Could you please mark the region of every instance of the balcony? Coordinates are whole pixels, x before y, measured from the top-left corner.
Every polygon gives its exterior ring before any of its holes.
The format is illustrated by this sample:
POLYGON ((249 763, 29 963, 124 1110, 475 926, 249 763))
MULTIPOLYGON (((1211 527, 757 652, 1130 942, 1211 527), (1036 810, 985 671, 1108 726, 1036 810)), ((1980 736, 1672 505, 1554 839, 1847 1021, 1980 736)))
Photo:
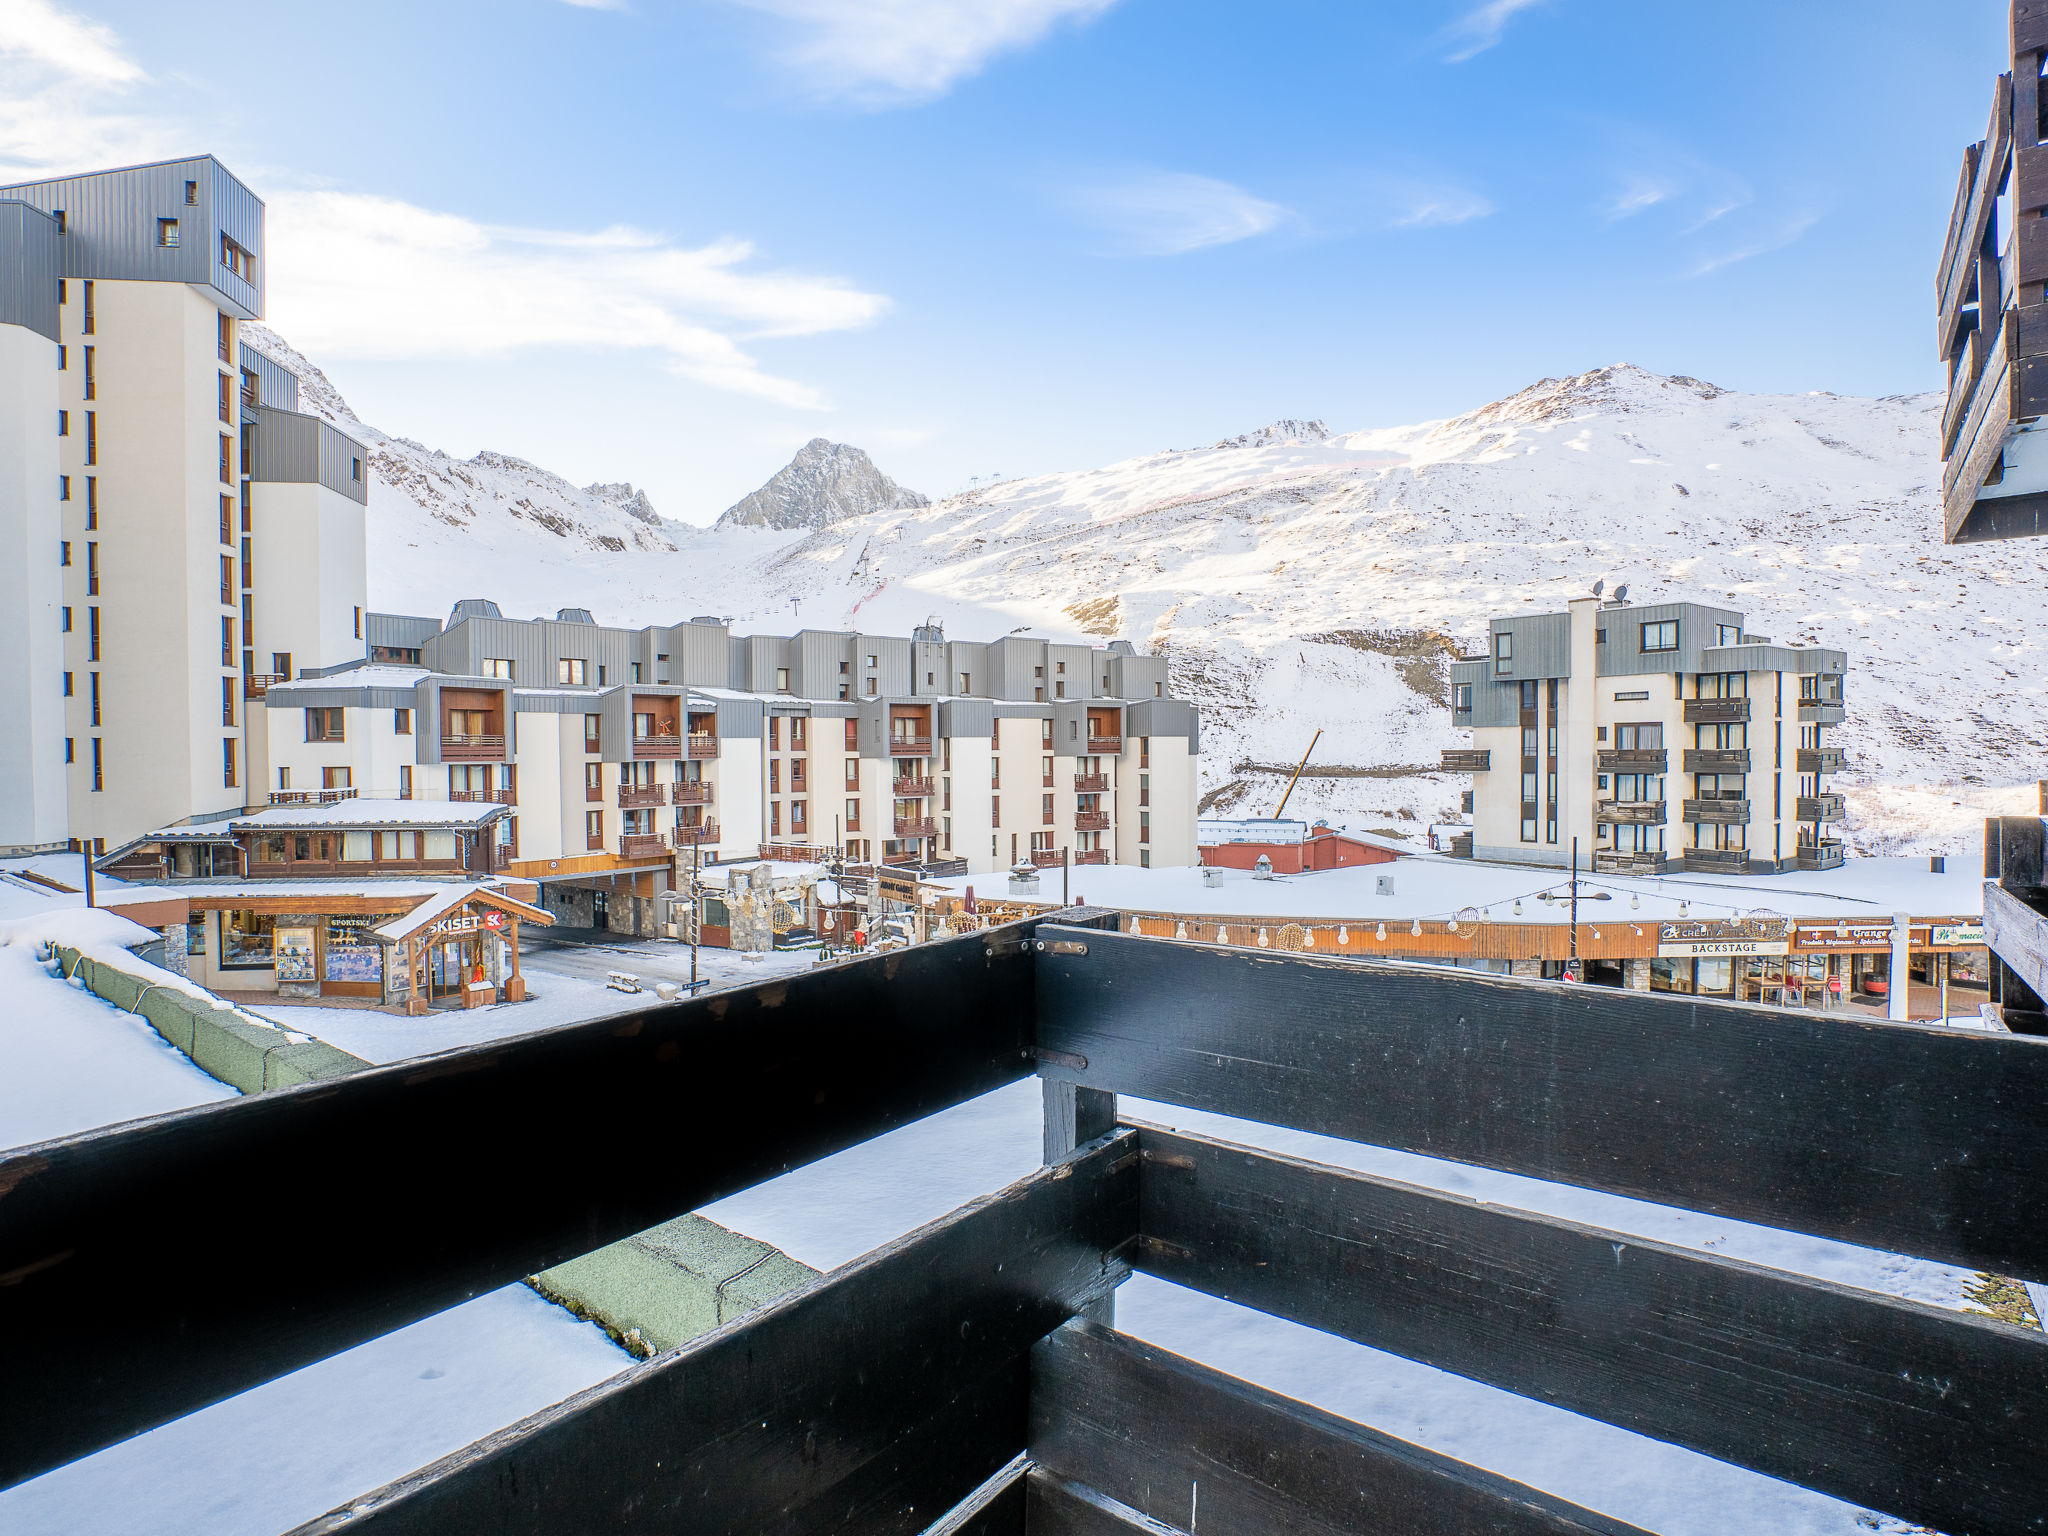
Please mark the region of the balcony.
POLYGON ((1747 749, 1702 749, 1684 751, 1682 759, 1685 773, 1736 774, 1745 775, 1751 771, 1751 752, 1747 749))
POLYGON ((1668 750, 1661 748, 1601 749, 1596 751, 1597 771, 1607 773, 1639 774, 1644 773, 1662 773, 1668 771, 1668 750))
POLYGON ((1596 811, 1596 821, 1612 824, 1637 825, 1664 825, 1666 821, 1667 801, 1621 802, 1609 800, 1599 802, 1596 811))
POLYGON ((1095 831, 1106 830, 1110 824, 1110 813, 1103 811, 1077 811, 1075 818, 1075 829, 1082 831, 1095 831))
POLYGON ((621 784, 618 789, 617 804, 624 809, 658 807, 666 803, 666 787, 658 783, 645 785, 621 784))
POLYGON ((495 791, 487 790, 450 790, 447 796, 448 801, 454 803, 492 803, 496 797, 495 791))
POLYGON ((674 735, 634 735, 632 742, 632 756, 636 760, 680 759, 683 754, 684 738, 674 735))
POLYGON ((1802 748, 1797 750, 1795 758, 1795 770, 1802 774, 1826 774, 1840 771, 1845 767, 1846 759, 1845 754, 1840 748, 1802 748))
POLYGON ((713 784, 703 781, 686 781, 673 786, 672 803, 676 805, 707 805, 713 802, 713 784))
POLYGON ((898 817, 893 820, 894 836, 898 839, 921 839, 935 837, 938 831, 936 820, 929 818, 918 819, 898 817))
POLYGON ((1708 799, 1687 799, 1682 802, 1682 818, 1684 822, 1700 824, 1747 824, 1751 815, 1751 802, 1745 798, 1712 798, 1708 799))
POLYGON ((1111 788, 1108 774, 1077 774, 1074 779, 1074 789, 1076 793, 1099 793, 1106 792, 1111 788))
POLYGON ((271 687, 289 680, 286 676, 274 674, 244 674, 244 698, 249 699, 258 699, 263 697, 271 687))
POLYGON ((1683 704, 1683 718, 1686 724, 1709 724, 1747 722, 1751 717, 1751 702, 1747 697, 1685 700, 1683 704))
POLYGON ((1742 874, 1748 872, 1749 856, 1745 849, 1714 849, 1698 847, 1683 849, 1684 868, 1688 872, 1714 872, 1742 874))
POLYGON ((1108 736, 1090 735, 1086 744, 1086 755, 1121 755, 1123 737, 1119 734, 1108 736))
POLYGON ((500 761, 505 757, 506 739, 503 735, 444 735, 441 740, 441 757, 444 762, 500 761))
POLYGON ((928 776, 899 776, 893 779, 893 792, 897 797, 918 798, 928 797, 935 793, 935 781, 928 776))
POLYGON ((1029 855, 1029 860, 1037 868, 1060 868, 1066 860, 1061 850, 1047 850, 1033 849, 1029 855))
POLYGON ((719 841, 718 827, 711 822, 698 826, 677 826, 673 833, 673 839, 676 846, 681 847, 697 844, 715 844, 719 841))
POLYGON ((890 753, 892 757, 929 756, 932 751, 932 738, 928 735, 899 735, 890 737, 889 746, 890 753))
POLYGON ((710 733, 692 732, 687 739, 687 755, 692 759, 716 759, 719 755, 719 737, 710 733))
POLYGON ((622 834, 619 841, 621 858, 638 859, 666 856, 670 850, 667 839, 662 834, 622 834))
POLYGON ((272 791, 267 799, 271 805, 291 805, 332 804, 356 798, 359 791, 353 788, 334 788, 314 791, 272 791))
POLYGON ((1840 867, 1844 861, 1844 844, 1835 840, 1825 840, 1815 844, 1801 843, 1796 850, 1796 867, 1802 870, 1824 870, 1840 867))
POLYGON ((1462 791, 1461 800, 1461 813, 1468 815, 1472 814, 1475 808, 1475 792, 1471 790, 1462 791))
POLYGON ((1844 818, 1844 801, 1842 796, 1835 794, 1823 794, 1815 796, 1801 796, 1796 801, 1796 819, 1802 822, 1838 822, 1844 818))
POLYGON ((1474 841, 1473 834, 1468 832, 1455 835, 1450 839, 1449 851, 1450 857, 1470 859, 1474 856, 1474 841))
POLYGON ((1667 855, 1661 851, 1596 851, 1594 855, 1595 873, 1661 874, 1667 869, 1667 855))
POLYGON ((1107 865, 1110 861, 1108 850, 1099 848, 1075 852, 1072 861, 1074 865, 1107 865))
POLYGON ((1490 771, 1490 749, 1444 749, 1441 755, 1440 771, 1460 773, 1490 771))
POLYGON ((487 798, 499 804, 508 805, 517 805, 517 791, 509 785, 500 787, 488 794, 487 798))
POLYGON ((1844 706, 1839 702, 1824 702, 1801 700, 1798 709, 1798 717, 1801 723, 1816 724, 1840 724, 1845 718, 1844 706))

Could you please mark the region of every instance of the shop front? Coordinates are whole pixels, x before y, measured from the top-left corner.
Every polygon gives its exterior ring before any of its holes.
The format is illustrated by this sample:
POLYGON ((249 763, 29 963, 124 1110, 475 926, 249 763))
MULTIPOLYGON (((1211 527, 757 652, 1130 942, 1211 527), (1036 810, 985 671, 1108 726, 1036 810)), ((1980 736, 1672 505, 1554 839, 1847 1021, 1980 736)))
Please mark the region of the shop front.
POLYGON ((419 891, 393 896, 267 896, 258 889, 239 892, 217 906, 192 899, 184 936, 184 969, 193 980, 220 992, 275 992, 282 1000, 311 1001, 323 998, 384 998, 387 985, 387 948, 375 935, 376 928, 420 904, 419 891))
POLYGON ((408 913, 378 926, 373 933, 386 955, 385 999, 415 1015, 439 1008, 468 1008, 525 1000, 526 986, 520 969, 518 928, 521 921, 551 927, 554 920, 546 911, 487 888, 470 888, 427 900, 408 913))

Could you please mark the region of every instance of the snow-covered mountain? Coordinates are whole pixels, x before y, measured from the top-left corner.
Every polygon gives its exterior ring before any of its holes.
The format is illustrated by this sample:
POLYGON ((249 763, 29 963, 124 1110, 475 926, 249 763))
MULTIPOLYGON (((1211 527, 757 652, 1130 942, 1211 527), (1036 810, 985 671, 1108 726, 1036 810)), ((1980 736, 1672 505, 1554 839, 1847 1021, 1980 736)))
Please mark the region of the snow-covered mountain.
POLYGON ((1214 447, 1160 452, 1097 469, 1000 482, 927 506, 873 510, 818 529, 649 527, 555 480, 580 510, 648 536, 619 548, 542 533, 500 496, 460 499, 484 472, 446 462, 431 504, 408 477, 424 472, 419 449, 380 455, 371 506, 373 602, 408 612, 442 612, 457 595, 494 596, 512 614, 585 604, 604 622, 635 624, 721 611, 741 625, 784 631, 803 625, 902 632, 935 616, 957 636, 1123 637, 1171 659, 1174 689, 1204 706, 1204 792, 1213 807, 1268 812, 1315 729, 1325 733, 1290 809, 1409 832, 1452 814, 1467 780, 1435 771, 1440 748, 1462 744, 1445 709, 1448 659, 1482 647, 1488 617, 1555 609, 1602 577, 1640 602, 1693 598, 1742 608, 1751 632, 1848 651, 1849 837, 1871 852, 1956 845, 1987 810, 2018 811, 2048 767, 2048 671, 2039 619, 2048 585, 2048 541, 1949 548, 1939 542, 1938 397, 1756 396, 1623 365, 1552 380, 1449 420, 1329 435, 1287 421, 1214 447))
POLYGON ((1246 433, 1222 440, 1213 445, 1217 449, 1255 447, 1290 446, 1323 441, 1332 436, 1324 421, 1282 418, 1253 433, 1246 433))
POLYGON ((784 530, 826 527, 873 512, 920 508, 930 505, 925 496, 900 486, 880 471, 862 449, 820 437, 811 439, 788 464, 761 487, 721 514, 718 525, 784 530))

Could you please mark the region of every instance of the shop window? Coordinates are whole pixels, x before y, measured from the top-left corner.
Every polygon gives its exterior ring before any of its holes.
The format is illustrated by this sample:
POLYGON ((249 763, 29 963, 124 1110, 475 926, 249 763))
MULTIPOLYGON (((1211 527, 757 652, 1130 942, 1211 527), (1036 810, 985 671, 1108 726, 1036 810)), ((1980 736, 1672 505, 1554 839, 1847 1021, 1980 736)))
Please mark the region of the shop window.
POLYGON ((219 964, 222 970, 244 970, 271 969, 274 965, 274 916, 247 911, 224 911, 221 916, 222 943, 219 964))

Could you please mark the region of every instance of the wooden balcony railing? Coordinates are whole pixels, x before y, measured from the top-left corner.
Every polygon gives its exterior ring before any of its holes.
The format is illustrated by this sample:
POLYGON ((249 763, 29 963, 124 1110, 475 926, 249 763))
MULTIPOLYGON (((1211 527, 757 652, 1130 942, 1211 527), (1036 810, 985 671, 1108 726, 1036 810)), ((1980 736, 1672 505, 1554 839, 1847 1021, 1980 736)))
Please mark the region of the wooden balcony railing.
POLYGON ((684 748, 684 738, 676 735, 655 735, 643 736, 635 735, 632 741, 632 756, 637 760, 681 759, 684 748))
POLYGON ((672 786, 672 802, 677 805, 702 805, 712 803, 714 787, 709 781, 685 781, 672 786))
POLYGON ((1086 744, 1086 755, 1120 755, 1123 738, 1119 735, 1088 736, 1086 744))
POLYGON ((691 733, 687 739, 687 753, 691 759, 716 759, 719 755, 719 739, 715 734, 703 733, 691 733))
MULTIPOLYGON (((2048 1504, 2048 1339, 2036 1331, 1508 1206, 1153 1124, 1119 1127, 1117 1097, 1150 1100, 1595 1190, 2001 1276, 2048 1276, 2048 1231, 2023 1193, 2048 1159, 2048 1051, 2007 1033, 1871 1028, 1868 1017, 1588 987, 1569 994, 1579 1028, 1559 1028, 1563 993, 1442 968, 1348 969, 1283 952, 1121 935, 1111 913, 1085 909, 640 1011, 622 1028, 552 1030, 456 1048, 424 1070, 343 1075, 298 1104, 255 1093, 0 1154, 0 1329, 9 1407, 0 1483, 11 1486, 559 1261, 1036 1073, 1051 1165, 423 1468, 315 1523, 358 1532, 644 1530, 650 1510, 689 1509, 720 1531, 871 1529, 1092 1530, 1620 1530, 1607 1515, 1314 1408, 1093 1321, 1132 1272, 1204 1292, 1828 1496, 1905 1525, 1950 1531, 2025 1531, 2048 1504), (337 1219, 364 1217, 380 1237, 333 1270, 337 1219), (536 1123, 550 1136, 535 1178, 474 1180, 474 1169, 530 1163, 536 1123)), ((1562 1477, 1572 1448, 1535 1443, 1518 1466, 1539 1483, 1562 1477)), ((2040 977, 2040 914, 2010 898, 2028 976, 2040 977)), ((1714 1483, 1679 1466, 1674 1499, 1711 1501, 1714 1483)))
POLYGON ((673 832, 674 843, 679 847, 688 846, 692 844, 716 844, 719 839, 717 826, 713 823, 705 823, 698 826, 677 826, 673 832))
POLYGON ((618 789, 617 804, 622 808, 639 808, 658 807, 667 802, 666 786, 656 783, 647 785, 621 784, 618 789))
POLYGON ((1440 771, 1461 773, 1490 771, 1490 749, 1444 749, 1441 754, 1440 771))
POLYGON ((1826 774, 1840 771, 1846 766, 1846 754, 1840 748, 1799 748, 1795 755, 1795 770, 1803 774, 1826 774))
POLYGON ((457 735, 444 734, 441 740, 441 758, 447 762, 502 760, 505 756, 506 738, 502 735, 469 734, 457 735))
POLYGON ((1745 722, 1751 718, 1751 701, 1746 697, 1715 699, 1690 699, 1683 701, 1683 719, 1687 724, 1745 722))
POLYGON ((1628 748, 1624 749, 1596 749, 1596 772, 1636 774, 1666 772, 1668 768, 1668 750, 1664 748, 1628 748))
POLYGON ((1803 870, 1823 870, 1839 867, 1843 864, 1845 855, 1844 844, 1837 840, 1823 840, 1817 843, 1800 843, 1796 850, 1796 867, 1803 870))
POLYGON ((1796 819, 1803 822, 1837 822, 1843 819, 1845 812, 1844 798, 1836 793, 1823 795, 1798 797, 1795 805, 1796 819))
POLYGON ((1611 873, 1663 873, 1667 865, 1667 855, 1661 851, 1633 851, 1605 850, 1594 853, 1594 867, 1596 872, 1611 873))
POLYGON ((921 839, 937 836, 937 821, 930 818, 908 818, 896 817, 893 822, 895 837, 899 839, 921 839))
POLYGON ((1045 850, 1034 849, 1028 855, 1030 862, 1035 866, 1041 868, 1051 867, 1056 868, 1061 866, 1067 861, 1061 849, 1045 850))
POLYGON ((360 792, 354 788, 334 788, 330 789, 296 791, 286 790, 270 792, 268 798, 271 805, 333 804, 357 798, 360 792))
POLYGON ((932 738, 928 735, 893 735, 889 741, 889 750, 892 757, 930 755, 932 751, 932 738))
POLYGON ((1596 809, 1596 821, 1613 824, 1642 825, 1662 825, 1666 822, 1667 802, 1659 801, 1623 802, 1609 800, 1599 802, 1596 809))
POLYGON ((1079 851, 1073 854, 1073 863, 1078 866, 1085 865, 1107 865, 1110 861, 1109 850, 1099 848, 1079 851))
POLYGON ((270 687, 290 680, 286 676, 275 674, 244 674, 244 697, 248 699, 258 699, 264 697, 270 687))
POLYGON ((1683 752, 1683 770, 1687 773, 1700 773, 1745 775, 1751 771, 1751 755, 1748 749, 1690 749, 1683 752))
POLYGON ((1075 824, 1077 830, 1088 831, 1106 830, 1110 824, 1110 813, 1103 811, 1076 811, 1075 824))
POLYGON ((1742 873, 1748 871, 1749 853, 1742 849, 1718 849, 1691 847, 1682 850, 1685 867, 1688 871, 1742 873))
POLYGON ((653 857, 665 854, 669 851, 669 842, 662 834, 622 834, 619 840, 621 857, 634 859, 653 857))
POLYGON ((906 798, 928 797, 936 793, 936 780, 926 776, 899 776, 893 779, 893 792, 895 796, 906 798))
POLYGON ((1687 799, 1682 802, 1682 820, 1689 823, 1720 824, 1744 824, 1750 820, 1751 802, 1747 799, 1710 798, 1706 799, 1687 799))
POLYGON ((1077 774, 1074 778, 1074 789, 1076 793, 1100 793, 1110 791, 1110 775, 1098 773, 1096 774, 1077 774))
POLYGON ((448 801, 455 803, 487 803, 494 800, 495 792, 488 790, 450 790, 447 795, 448 801))

